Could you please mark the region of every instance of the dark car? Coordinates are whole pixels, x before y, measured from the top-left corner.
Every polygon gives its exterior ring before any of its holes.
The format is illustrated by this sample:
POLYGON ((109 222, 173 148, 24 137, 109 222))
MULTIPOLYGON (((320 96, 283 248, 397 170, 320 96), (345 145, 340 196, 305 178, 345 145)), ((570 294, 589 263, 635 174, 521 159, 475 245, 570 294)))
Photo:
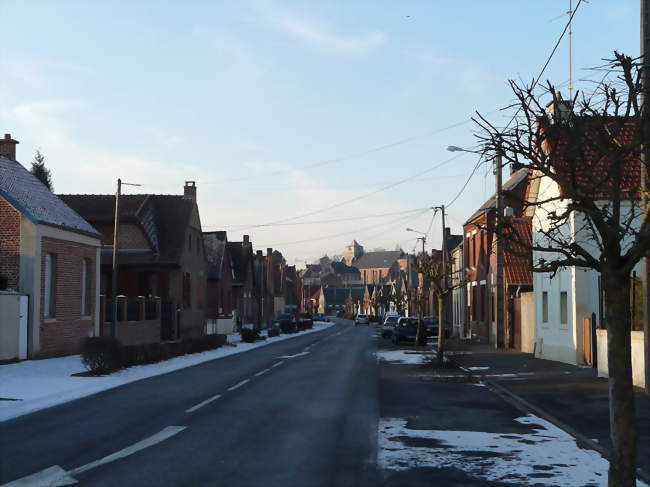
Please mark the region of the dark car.
POLYGON ((297 323, 294 316, 290 314, 280 314, 274 322, 279 326, 282 333, 294 333, 298 331, 297 323))
POLYGON ((438 333, 439 327, 438 317, 434 316, 425 316, 423 321, 427 329, 427 336, 432 337, 438 337, 438 333))
POLYGON ((397 345, 398 344, 405 341, 415 341, 416 339, 418 325, 420 321, 419 318, 411 317, 401 317, 393 328, 392 337, 392 342, 397 345))
POLYGON ((309 329, 313 328, 313 318, 311 314, 307 313, 302 313, 299 315, 298 322, 298 327, 302 330, 309 329))

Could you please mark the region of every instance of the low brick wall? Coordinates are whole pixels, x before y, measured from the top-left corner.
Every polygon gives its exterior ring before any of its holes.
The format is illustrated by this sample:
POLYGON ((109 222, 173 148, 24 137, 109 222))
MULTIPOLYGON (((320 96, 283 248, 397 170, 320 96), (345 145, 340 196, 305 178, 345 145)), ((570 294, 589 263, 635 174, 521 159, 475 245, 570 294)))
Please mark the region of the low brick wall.
POLYGON ((40 329, 40 349, 38 357, 43 358, 79 354, 81 345, 83 338, 94 335, 94 325, 91 319, 79 320, 53 321, 46 321, 41 324, 40 329))
MULTIPOLYGON (((134 321, 118 322, 116 335, 118 340, 124 345, 137 345, 151 343, 156 343, 160 342, 160 320, 143 320, 141 321, 134 321)), ((111 323, 105 323, 102 330, 102 336, 110 336, 111 330, 111 323)))

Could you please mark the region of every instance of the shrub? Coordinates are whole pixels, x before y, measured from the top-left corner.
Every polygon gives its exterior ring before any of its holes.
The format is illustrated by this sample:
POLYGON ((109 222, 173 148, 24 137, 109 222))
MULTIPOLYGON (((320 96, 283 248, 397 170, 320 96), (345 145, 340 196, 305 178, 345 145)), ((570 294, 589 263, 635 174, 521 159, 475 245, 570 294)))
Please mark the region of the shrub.
POLYGON ((284 334, 289 334, 297 332, 295 324, 290 322, 281 322, 280 325, 281 332, 284 334))
POLYGON ((251 343, 255 341, 260 338, 257 330, 252 329, 248 328, 243 328, 240 333, 242 342, 251 343))
POLYGON ((278 328, 274 327, 273 328, 269 328, 267 334, 268 337, 275 337, 280 335, 280 331, 278 328))
POLYGON ((96 374, 109 373, 122 367, 122 357, 120 344, 115 338, 109 337, 87 337, 82 341, 81 352, 82 363, 89 371, 96 374))

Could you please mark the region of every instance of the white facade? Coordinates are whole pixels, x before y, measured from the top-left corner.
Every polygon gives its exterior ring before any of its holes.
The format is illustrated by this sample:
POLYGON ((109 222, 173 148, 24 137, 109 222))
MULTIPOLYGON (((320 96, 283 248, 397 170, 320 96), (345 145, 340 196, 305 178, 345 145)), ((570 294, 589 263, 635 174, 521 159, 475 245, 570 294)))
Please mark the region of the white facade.
MULTIPOLYGON (((598 325, 603 321, 601 315, 603 307, 599 273, 591 269, 569 267, 558 271, 553 277, 547 273, 534 273, 534 292, 536 331, 535 353, 537 357, 577 365, 584 365, 583 321, 594 316, 598 325)), ((562 235, 570 237, 597 258, 600 253, 590 232, 583 229, 583 221, 579 214, 573 213, 562 229, 562 235)), ((544 246, 542 230, 548 229, 550 225, 548 214, 554 211, 561 211, 567 203, 559 200, 536 207, 533 222, 533 243, 539 242, 544 246)), ((540 180, 539 199, 543 200, 559 196, 557 184, 547 177, 540 180)), ((557 254, 534 251, 532 261, 537 262, 542 258, 551 261, 558 257, 557 254)), ((634 270, 640 275, 640 263, 634 270)), ((625 202, 621 206, 624 214, 625 202)))

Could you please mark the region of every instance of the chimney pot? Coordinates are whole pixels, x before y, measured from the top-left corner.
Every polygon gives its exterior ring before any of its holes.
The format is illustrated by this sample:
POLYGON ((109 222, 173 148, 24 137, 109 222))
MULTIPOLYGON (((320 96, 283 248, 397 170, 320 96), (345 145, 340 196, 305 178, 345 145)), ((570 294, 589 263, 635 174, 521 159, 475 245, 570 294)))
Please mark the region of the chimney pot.
POLYGON ((194 181, 185 181, 184 190, 184 197, 189 198, 193 200, 196 200, 196 182, 194 181))
POLYGON ((16 140, 12 139, 11 134, 5 133, 3 139, 0 139, 0 156, 1 156, 14 161, 16 160, 16 146, 19 142, 16 140))

